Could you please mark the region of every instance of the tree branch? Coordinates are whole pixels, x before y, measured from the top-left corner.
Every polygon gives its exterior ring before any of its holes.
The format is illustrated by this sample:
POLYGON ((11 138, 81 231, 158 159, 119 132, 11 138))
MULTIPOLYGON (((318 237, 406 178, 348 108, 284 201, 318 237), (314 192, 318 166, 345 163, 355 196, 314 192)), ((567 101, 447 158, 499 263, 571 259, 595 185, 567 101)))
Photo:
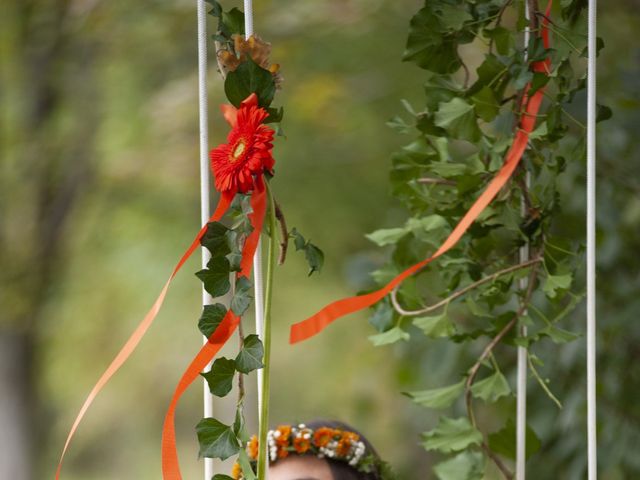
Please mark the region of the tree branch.
POLYGON ((452 301, 462 296, 472 290, 488 282, 493 281, 503 275, 525 268, 529 267, 542 261, 543 257, 539 256, 525 262, 506 268, 479 280, 455 292, 446 298, 434 304, 418 310, 405 310, 400 304, 397 297, 399 286, 393 289, 390 295, 391 301, 394 308, 400 315, 407 316, 415 316, 425 314, 438 309, 446 305, 452 301))
POLYGON ((422 177, 424 178, 419 178, 416 180, 418 183, 425 184, 439 184, 443 185, 456 186, 457 184, 455 181, 451 180, 429 177, 422 177))
MULTIPOLYGON (((476 426, 476 422, 473 410, 472 387, 479 370, 483 362, 492 352, 495 347, 516 324, 518 320, 525 312, 534 290, 537 274, 537 264, 530 273, 528 287, 519 310, 514 316, 487 345, 478 359, 469 371, 469 374, 465 383, 465 398, 468 417, 473 425, 476 426)), ((496 454, 489 448, 487 443, 483 439, 482 448, 497 466, 507 480, 511 480, 514 476, 506 467, 496 454)), ((537 257, 539 262, 541 257, 537 257)))

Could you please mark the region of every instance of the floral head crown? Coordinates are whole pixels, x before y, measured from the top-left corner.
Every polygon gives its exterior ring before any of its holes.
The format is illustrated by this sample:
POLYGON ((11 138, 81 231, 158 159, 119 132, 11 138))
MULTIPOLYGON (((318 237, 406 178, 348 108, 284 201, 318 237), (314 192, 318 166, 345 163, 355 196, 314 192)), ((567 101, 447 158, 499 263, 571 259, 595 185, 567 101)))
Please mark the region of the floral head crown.
MULTIPOLYGON (((314 455, 320 458, 326 458, 347 463, 356 470, 363 472, 369 472, 373 471, 378 462, 377 458, 372 454, 365 455, 367 449, 365 444, 357 433, 329 427, 321 427, 314 430, 302 424, 296 426, 282 425, 268 432, 267 438, 269 459, 273 462, 287 457, 291 454, 306 455, 314 455)), ((258 438, 254 436, 247 443, 247 454, 252 461, 257 460, 259 451, 258 438)), ((233 466, 232 477, 237 480, 243 480, 241 466, 237 463, 233 466)))

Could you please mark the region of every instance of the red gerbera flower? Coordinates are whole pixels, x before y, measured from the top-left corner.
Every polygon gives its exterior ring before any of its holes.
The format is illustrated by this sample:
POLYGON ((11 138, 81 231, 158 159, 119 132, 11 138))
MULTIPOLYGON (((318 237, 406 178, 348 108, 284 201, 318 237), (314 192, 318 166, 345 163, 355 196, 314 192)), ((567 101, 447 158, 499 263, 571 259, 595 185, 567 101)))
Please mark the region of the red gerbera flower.
POLYGON ((219 192, 243 193, 250 192, 256 185, 256 178, 262 175, 266 171, 272 174, 275 161, 272 154, 274 130, 262 123, 268 116, 268 111, 258 106, 257 94, 253 93, 243 101, 238 109, 230 105, 223 105, 221 109, 225 118, 232 128, 227 138, 227 143, 218 146, 210 152, 211 167, 215 177, 215 187, 219 192))

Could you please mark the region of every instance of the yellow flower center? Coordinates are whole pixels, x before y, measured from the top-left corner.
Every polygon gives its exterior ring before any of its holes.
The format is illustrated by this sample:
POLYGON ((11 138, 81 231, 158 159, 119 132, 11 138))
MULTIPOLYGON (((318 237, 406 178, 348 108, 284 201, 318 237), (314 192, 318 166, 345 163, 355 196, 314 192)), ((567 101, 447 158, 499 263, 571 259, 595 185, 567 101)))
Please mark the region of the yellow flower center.
POLYGON ((232 153, 231 160, 233 162, 239 159, 245 151, 246 149, 246 144, 244 140, 245 139, 240 139, 236 144, 234 148, 232 153))

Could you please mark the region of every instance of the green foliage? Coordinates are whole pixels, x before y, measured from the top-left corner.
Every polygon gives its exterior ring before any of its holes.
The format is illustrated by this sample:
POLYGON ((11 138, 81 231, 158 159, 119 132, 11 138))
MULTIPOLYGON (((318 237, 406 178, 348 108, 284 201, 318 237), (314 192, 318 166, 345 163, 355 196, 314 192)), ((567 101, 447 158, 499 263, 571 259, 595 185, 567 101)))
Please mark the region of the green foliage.
POLYGON ((468 418, 464 417, 455 419, 443 416, 439 420, 438 425, 434 429, 423 434, 423 445, 428 450, 436 450, 445 453, 455 452, 463 450, 474 445, 479 445, 482 441, 482 434, 470 423, 468 418))
POLYGON ((456 72, 463 64, 458 52, 458 47, 474 40, 479 29, 488 24, 495 16, 499 9, 498 3, 490 0, 482 0, 475 2, 458 1, 430 1, 411 19, 409 35, 403 60, 415 62, 420 67, 430 71, 443 74, 456 72))
POLYGON ((378 346, 387 345, 395 343, 399 341, 407 341, 410 337, 409 333, 405 332, 400 326, 396 326, 384 332, 374 335, 370 336, 369 339, 374 346, 378 346))
POLYGON ((234 294, 230 304, 230 308, 236 315, 240 316, 244 314, 250 305, 253 298, 251 294, 252 288, 252 284, 247 277, 242 276, 237 279, 236 282, 234 294))
POLYGON ((493 374, 482 380, 475 382, 471 388, 471 392, 476 398, 480 398, 486 402, 496 402, 500 397, 509 395, 511 391, 509 384, 503 374, 499 371, 495 371, 493 374))
POLYGON ((244 339, 242 348, 236 357, 235 364, 237 370, 242 373, 247 374, 254 370, 259 369, 263 367, 262 359, 264 354, 264 348, 261 341, 257 335, 251 334, 244 339))
POLYGON ((217 222, 211 222, 207 224, 207 229, 200 242, 203 247, 207 248, 213 257, 223 257, 227 255, 231 252, 231 248, 229 244, 229 229, 221 223, 217 222))
POLYGON ((450 386, 416 392, 412 392, 407 394, 413 401, 422 406, 435 409, 447 408, 460 397, 464 390, 465 382, 466 381, 463 380, 450 386))
POLYGON ((208 263, 206 269, 201 270, 196 273, 196 276, 203 282, 205 290, 214 297, 219 297, 225 295, 230 289, 231 284, 229 279, 230 267, 229 261, 224 257, 213 257, 208 263))
POLYGON ((324 254, 321 249, 309 241, 305 240, 304 236, 298 232, 295 227, 291 232, 291 236, 294 240, 296 251, 303 251, 305 255, 305 258, 309 266, 309 270, 308 275, 310 276, 315 272, 320 272, 324 263, 324 254))
POLYGON ((485 459, 481 452, 474 451, 465 451, 450 459, 435 465, 434 472, 440 480, 482 480, 484 477, 485 463, 485 459))
POLYGON ((240 443, 232 427, 224 424, 213 418, 204 418, 196 425, 196 430, 200 447, 199 454, 200 457, 216 458, 224 460, 238 453, 240 449, 240 443))
POLYGON ((234 360, 220 357, 213 362, 211 369, 207 372, 201 374, 206 380, 208 384, 210 392, 214 395, 220 397, 226 396, 232 389, 234 376, 236 369, 236 363, 234 360))
POLYGON ((413 319, 413 324, 421 330, 426 335, 432 338, 449 337, 456 333, 455 325, 449 317, 446 311, 439 315, 417 317, 413 319))
POLYGON ((210 337, 224 318, 227 312, 227 308, 223 305, 218 303, 211 305, 205 305, 201 316, 198 322, 198 328, 206 338, 210 337))
POLYGON ((273 100, 276 90, 275 84, 272 73, 261 67, 249 58, 238 66, 236 70, 228 73, 224 85, 225 93, 230 102, 237 107, 252 93, 256 93, 259 106, 266 108, 270 106, 273 100))
MULTIPOLYGON (((510 459, 515 460, 516 456, 516 429, 515 422, 510 418, 504 427, 498 431, 488 435, 488 445, 493 451, 510 459)), ((527 425, 526 430, 526 458, 529 458, 539 450, 541 446, 540 440, 534 431, 527 425)))
POLYGON ((218 41, 228 42, 234 34, 244 35, 244 13, 235 7, 228 11, 224 11, 220 3, 215 0, 207 0, 207 3, 211 4, 212 8, 209 12, 211 16, 218 18, 217 34, 213 36, 218 41))
MULTIPOLYGON (((522 46, 522 32, 527 24, 522 9, 508 2, 459 0, 429 0, 412 19, 404 59, 427 71, 422 108, 402 101, 410 120, 395 116, 388 126, 403 134, 415 134, 412 140, 393 155, 390 178, 392 193, 409 211, 405 225, 382 229, 366 236, 378 246, 392 249, 389 263, 372 275, 378 283, 386 283, 397 273, 434 253, 503 163, 519 122, 522 97, 545 88, 546 100, 521 163, 512 180, 477 219, 457 245, 397 289, 396 304, 385 302, 376 307, 370 321, 378 333, 369 338, 376 345, 405 345, 437 339, 456 344, 488 343, 492 338, 509 349, 521 345, 532 348, 547 338, 557 345, 573 340, 577 335, 556 324, 576 306, 578 297, 573 290, 582 247, 555 222, 560 211, 558 186, 569 162, 581 162, 581 150, 574 147, 583 140, 584 130, 567 109, 585 86, 582 61, 586 38, 582 33, 581 2, 564 2, 563 17, 551 19, 552 49, 546 50, 538 35, 532 35, 526 50, 522 46), (459 46, 473 42, 487 46, 475 73, 467 68, 459 46), (531 63, 551 58, 550 75, 533 71, 531 63), (528 263, 520 260, 520 248, 528 243, 528 263), (529 326, 527 338, 516 334, 518 325, 529 326), (415 328, 402 329, 406 316, 415 328), (524 315, 524 304, 530 308, 532 316, 524 315)), ((509 398, 513 392, 499 365, 509 365, 510 357, 492 346, 459 381, 448 386, 407 394, 418 405, 434 409, 450 408, 466 395, 467 416, 456 419, 441 417, 437 428, 423 435, 425 449, 463 453, 434 467, 439 478, 483 478, 485 459, 479 445, 509 458, 504 439, 512 433, 509 429, 492 435, 488 445, 475 424, 474 403, 491 404, 509 398), (494 371, 485 378, 476 375, 481 365, 489 366, 490 360, 494 371)), ((534 355, 530 353, 530 369, 545 394, 559 403, 535 368, 534 355)), ((599 111, 601 120, 611 117, 611 110, 603 106, 599 111)))

